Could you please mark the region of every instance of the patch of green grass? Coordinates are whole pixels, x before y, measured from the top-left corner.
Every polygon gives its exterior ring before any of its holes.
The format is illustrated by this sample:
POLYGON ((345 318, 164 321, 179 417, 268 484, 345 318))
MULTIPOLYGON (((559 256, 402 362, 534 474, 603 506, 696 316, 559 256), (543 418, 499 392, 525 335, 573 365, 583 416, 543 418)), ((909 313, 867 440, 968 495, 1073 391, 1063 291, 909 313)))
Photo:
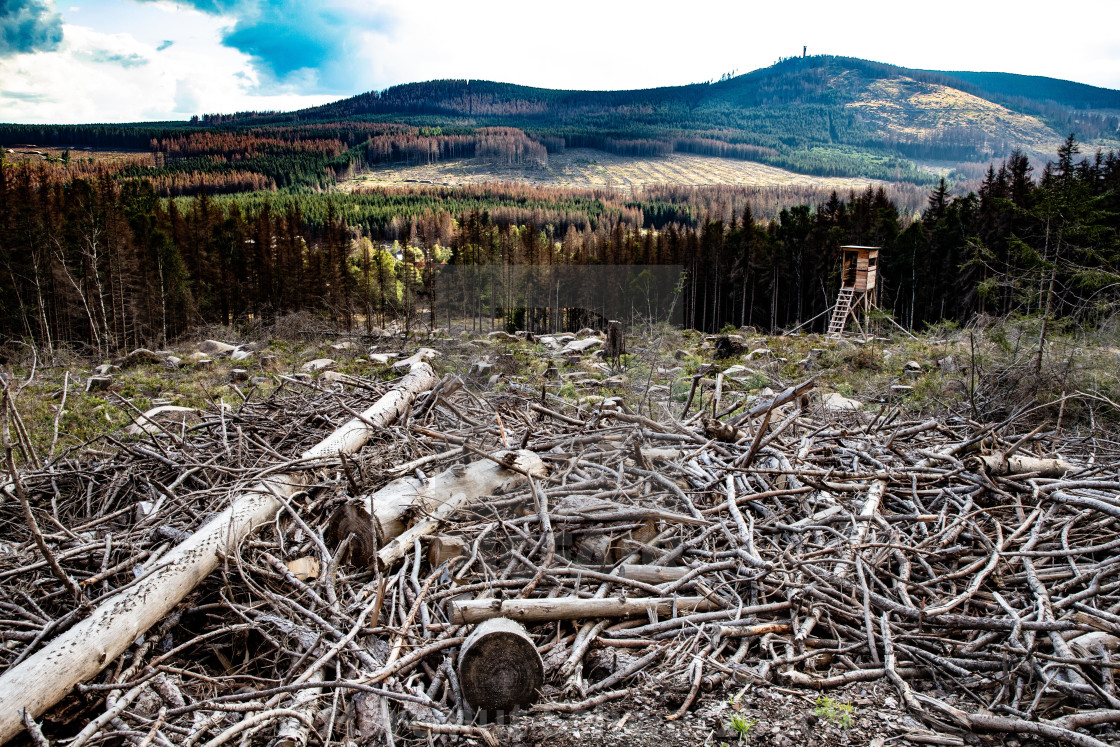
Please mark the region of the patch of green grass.
POLYGON ((758 723, 758 719, 750 719, 738 713, 733 713, 730 718, 727 727, 727 731, 734 733, 739 743, 744 744, 749 742, 749 734, 752 728, 758 723))
POLYGON ((848 702, 842 702, 829 696, 822 696, 817 699, 813 714, 846 730, 852 726, 855 709, 854 705, 848 702))

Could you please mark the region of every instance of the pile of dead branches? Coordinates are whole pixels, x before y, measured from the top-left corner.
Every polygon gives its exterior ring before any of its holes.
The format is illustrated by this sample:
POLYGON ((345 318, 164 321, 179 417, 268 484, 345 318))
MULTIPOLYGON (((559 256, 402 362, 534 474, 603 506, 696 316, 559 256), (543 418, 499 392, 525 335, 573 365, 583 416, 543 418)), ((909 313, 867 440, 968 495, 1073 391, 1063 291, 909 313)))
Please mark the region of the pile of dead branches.
MULTIPOLYGON (((937 732, 1002 731, 1091 746, 1120 718, 1120 696, 1113 678, 1120 635, 1120 482, 1116 460, 1092 439, 1005 423, 903 421, 898 410, 833 413, 811 398, 808 383, 720 415, 654 421, 610 399, 582 409, 542 391, 470 392, 455 377, 429 378, 378 423, 365 414, 403 385, 354 379, 321 386, 292 382, 274 396, 215 411, 193 425, 153 428, 139 440, 108 440, 76 454, 10 471, 0 487, 0 709, 18 714, 4 741, 24 725, 39 743, 66 738, 70 747, 103 743, 307 745, 358 737, 396 745, 413 737, 495 741, 486 723, 504 719, 492 687, 529 711, 573 712, 632 697, 655 682, 668 719, 679 718, 707 692, 747 681, 821 690, 882 679, 892 683, 909 712, 937 732), (167 611, 91 654, 90 672, 30 694, 29 684, 69 650, 56 643, 84 625, 137 618, 157 600, 167 611), (513 620, 484 658, 466 656, 492 619, 513 620), (161 577, 173 556, 176 567, 206 555, 214 568, 189 581, 161 577), (341 426, 365 430, 354 448, 321 448, 341 426), (257 517, 235 532, 246 495, 256 502, 257 517), (192 546, 206 532, 221 540, 192 546)), ((20 450, 19 428, 5 426, 10 454, 20 450)))

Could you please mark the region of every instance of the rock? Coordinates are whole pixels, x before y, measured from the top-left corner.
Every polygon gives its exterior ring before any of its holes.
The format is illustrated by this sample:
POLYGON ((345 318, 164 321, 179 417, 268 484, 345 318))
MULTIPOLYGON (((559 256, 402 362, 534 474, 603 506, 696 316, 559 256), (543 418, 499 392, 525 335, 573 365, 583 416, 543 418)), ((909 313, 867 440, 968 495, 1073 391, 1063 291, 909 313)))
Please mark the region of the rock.
POLYGON ((497 330, 489 333, 487 337, 492 340, 513 341, 517 341, 521 338, 501 330, 497 330))
POLYGON ((943 373, 950 374, 959 372, 961 367, 957 363, 952 355, 949 355, 937 361, 938 368, 943 373))
POLYGON ((230 379, 235 382, 244 381, 248 381, 250 377, 249 372, 245 369, 235 368, 230 371, 230 379))
POLYGON ((165 359, 165 363, 169 366, 173 368, 178 368, 182 363, 182 359, 178 357, 174 356, 169 356, 165 359))
POLYGON ((493 386, 497 384, 500 380, 502 376, 499 372, 491 376, 488 381, 488 386, 493 386))
POLYGON ((319 359, 315 359, 304 364, 300 370, 306 373, 311 373, 320 371, 326 369, 335 365, 335 360, 328 358, 321 358, 319 359))
POLYGON ((743 375, 750 372, 750 369, 741 365, 734 365, 724 369, 723 373, 725 377, 735 377, 743 375))
POLYGON ((583 338, 593 336, 597 336, 598 334, 596 330, 589 328, 581 328, 576 334, 576 338, 583 338))
POLYGON ((207 355, 219 357, 230 354, 235 350, 237 346, 215 340, 207 339, 198 345, 198 351, 207 355))
POLYGON ((675 360, 680 361, 689 356, 689 353, 682 349, 678 349, 674 351, 673 356, 675 360))
POLYGON ((854 399, 846 398, 842 395, 838 393, 827 393, 822 398, 822 402, 825 407, 832 411, 850 411, 862 409, 863 405, 860 401, 854 399))
POLYGON ((157 419, 161 422, 182 423, 197 415, 198 411, 193 408, 169 405, 164 405, 151 408, 138 417, 134 423, 126 428, 126 432, 132 435, 137 435, 145 433, 155 433, 160 431, 160 426, 156 424, 157 419))
POLYGON ((571 366, 578 366, 582 362, 582 358, 578 354, 574 354, 568 356, 565 361, 566 365, 571 366))
POLYGON ((573 340, 566 345, 561 352, 565 354, 573 354, 582 355, 593 349, 601 346, 603 341, 596 337, 589 337, 583 339, 573 340))
POLYGON ((393 360, 400 356, 395 353, 370 353, 368 359, 372 362, 379 365, 386 365, 393 360))
POLYGON ((85 391, 88 393, 98 391, 107 390, 110 386, 112 382, 111 378, 107 376, 91 376, 87 381, 87 383, 85 391))
POLYGON ((807 372, 813 370, 816 366, 814 359, 807 357, 798 361, 796 365, 801 370, 807 372))
POLYGON ((234 361, 241 361, 249 359, 252 355, 252 351, 250 351, 240 348, 230 353, 230 359, 234 361))
POLYGON ((108 363, 97 366, 93 369, 93 373, 99 376, 106 376, 112 373, 120 371, 120 367, 109 363, 108 363))
POLYGON ((904 371, 907 375, 916 376, 922 374, 922 368, 920 364, 912 360, 905 363, 904 367, 904 371))
POLYGON ((746 357, 747 361, 763 358, 770 358, 774 357, 773 352, 767 348, 757 348, 750 351, 746 357))
POLYGON ((482 360, 476 361, 471 365, 469 372, 470 375, 475 375, 488 377, 492 374, 493 364, 488 361, 482 360))
POLYGON ((354 342, 350 341, 343 341, 330 346, 332 350, 339 351, 339 352, 353 350, 359 348, 354 342))

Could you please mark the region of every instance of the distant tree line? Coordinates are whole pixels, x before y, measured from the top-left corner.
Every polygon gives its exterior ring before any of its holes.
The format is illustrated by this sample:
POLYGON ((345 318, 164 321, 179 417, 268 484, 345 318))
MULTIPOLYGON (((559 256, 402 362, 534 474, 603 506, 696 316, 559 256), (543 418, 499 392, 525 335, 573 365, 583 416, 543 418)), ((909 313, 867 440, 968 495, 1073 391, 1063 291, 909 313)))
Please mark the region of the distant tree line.
POLYGON ((711 332, 729 324, 779 330, 810 319, 831 307, 839 284, 837 247, 848 243, 881 246, 882 307, 911 329, 942 320, 967 321, 974 313, 1033 313, 1095 326, 1116 315, 1120 296, 1120 157, 1100 152, 1081 160, 1072 135, 1040 175, 1018 152, 987 173, 978 192, 954 197, 942 180, 917 220, 882 188, 812 199, 764 215, 746 190, 659 188, 629 195, 498 184, 460 189, 378 190, 356 195, 240 195, 163 199, 154 177, 118 179, 115 174, 0 162, 0 340, 22 339, 48 347, 80 344, 102 355, 142 345, 159 345, 198 324, 266 320, 294 311, 318 312, 345 327, 370 325, 428 308, 427 324, 442 313, 432 280, 448 265, 505 267, 523 265, 678 265, 686 271, 680 289, 686 325, 711 332))

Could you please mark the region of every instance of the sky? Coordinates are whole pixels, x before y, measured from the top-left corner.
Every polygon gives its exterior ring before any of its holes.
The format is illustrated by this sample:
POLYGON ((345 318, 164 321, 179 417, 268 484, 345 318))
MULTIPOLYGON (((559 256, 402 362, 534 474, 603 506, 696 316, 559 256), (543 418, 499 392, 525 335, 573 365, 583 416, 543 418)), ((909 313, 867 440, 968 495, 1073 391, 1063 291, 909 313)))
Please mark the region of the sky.
POLYGON ((292 110, 402 83, 440 78, 485 79, 567 89, 622 89, 684 84, 757 69, 802 52, 859 57, 913 68, 996 71, 1049 76, 1120 90, 1120 1, 1074 0, 1032 8, 1036 0, 945 1, 938 3, 722 0, 661 1, 569 0, 563 3, 513 0, 0 0, 0 122, 69 123, 181 120, 196 114, 256 110, 292 110))

